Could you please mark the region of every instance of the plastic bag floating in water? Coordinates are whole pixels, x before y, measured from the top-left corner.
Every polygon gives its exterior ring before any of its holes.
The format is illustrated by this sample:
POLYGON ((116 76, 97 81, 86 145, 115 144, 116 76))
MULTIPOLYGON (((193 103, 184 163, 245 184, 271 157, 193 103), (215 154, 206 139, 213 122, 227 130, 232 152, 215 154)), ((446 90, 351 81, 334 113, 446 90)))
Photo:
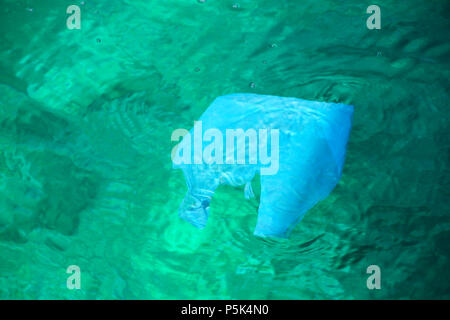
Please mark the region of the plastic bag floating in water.
POLYGON ((308 101, 294 98, 249 94, 232 94, 216 98, 190 131, 182 129, 175 130, 171 140, 176 141, 184 135, 183 139, 174 150, 172 158, 175 167, 183 170, 188 187, 188 191, 180 207, 180 216, 198 228, 205 227, 209 212, 209 204, 216 188, 223 183, 236 186, 245 184, 245 194, 247 198, 253 195, 250 183, 256 173, 261 174, 261 194, 256 228, 254 234, 260 236, 287 237, 294 226, 300 221, 307 211, 330 193, 340 179, 344 162, 346 146, 351 128, 353 106, 341 104, 308 101))

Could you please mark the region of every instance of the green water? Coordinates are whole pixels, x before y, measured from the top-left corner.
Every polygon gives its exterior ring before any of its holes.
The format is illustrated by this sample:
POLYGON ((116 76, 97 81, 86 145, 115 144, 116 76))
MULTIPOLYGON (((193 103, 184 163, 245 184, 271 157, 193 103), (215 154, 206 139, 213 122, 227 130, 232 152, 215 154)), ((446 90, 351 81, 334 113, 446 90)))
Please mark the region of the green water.
POLYGON ((445 0, 376 2, 312 0, 224 0, 118 1, 0 1, 0 299, 391 299, 450 298, 450 145, 449 132, 450 2, 445 0), (355 105, 354 123, 342 179, 330 196, 309 211, 287 240, 262 239, 252 236, 258 209, 258 181, 254 181, 257 197, 249 201, 244 198, 242 188, 221 187, 215 194, 207 227, 200 231, 178 218, 177 210, 187 188, 181 171, 171 170, 171 132, 177 128, 190 128, 216 96, 239 92, 251 92, 355 105), (381 7, 381 30, 366 29, 366 8, 373 3, 381 7), (77 3, 81 9, 81 30, 66 29, 66 7, 77 3), (373 263, 381 268, 381 290, 368 290, 366 268, 373 263), (81 290, 67 290, 67 266, 78 265, 81 269, 81 290))

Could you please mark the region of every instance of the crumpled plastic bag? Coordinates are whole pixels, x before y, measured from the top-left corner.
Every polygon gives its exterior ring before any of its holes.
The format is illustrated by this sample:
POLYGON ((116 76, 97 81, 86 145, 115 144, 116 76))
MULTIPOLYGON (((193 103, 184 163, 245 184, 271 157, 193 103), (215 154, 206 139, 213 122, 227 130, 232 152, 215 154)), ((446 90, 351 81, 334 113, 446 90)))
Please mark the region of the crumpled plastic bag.
POLYGON ((189 133, 185 132, 182 140, 173 151, 172 158, 175 167, 183 170, 188 187, 188 191, 179 209, 180 216, 195 226, 201 228, 205 227, 209 212, 209 204, 216 188, 222 184, 237 186, 245 184, 245 194, 247 198, 253 195, 250 183, 256 173, 261 174, 261 192, 257 223, 254 234, 260 236, 287 237, 292 229, 317 202, 327 197, 341 177, 345 157, 346 147, 352 125, 353 106, 340 104, 310 101, 295 98, 250 94, 232 94, 216 98, 199 119, 189 133), (233 137, 228 139, 227 132, 235 132, 233 137))

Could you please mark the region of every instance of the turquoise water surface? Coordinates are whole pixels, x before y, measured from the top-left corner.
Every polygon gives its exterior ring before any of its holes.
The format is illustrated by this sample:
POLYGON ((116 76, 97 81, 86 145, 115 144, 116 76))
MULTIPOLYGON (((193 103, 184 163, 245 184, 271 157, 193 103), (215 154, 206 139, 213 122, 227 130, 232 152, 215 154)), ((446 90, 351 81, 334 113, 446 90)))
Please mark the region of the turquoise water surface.
POLYGON ((449 134, 450 0, 406 1, 256 0, 195 0, 33 1, 1 0, 0 13, 0 299, 450 299, 450 143, 449 134), (342 178, 330 196, 310 210, 288 239, 261 238, 253 236, 259 201, 259 179, 252 182, 257 198, 245 200, 242 188, 220 187, 213 198, 208 225, 200 231, 178 217, 178 207, 187 189, 182 172, 171 168, 171 132, 179 127, 189 129, 217 96, 239 92, 247 92, 355 105, 353 124, 342 178), (75 264, 81 269, 81 290, 68 290, 66 268, 75 264), (374 4, 381 8, 381 29, 368 30, 366 7, 374 4), (81 8, 81 30, 66 27, 67 7, 74 4, 81 8), (381 267, 381 290, 369 290, 366 285, 369 265, 381 267))

